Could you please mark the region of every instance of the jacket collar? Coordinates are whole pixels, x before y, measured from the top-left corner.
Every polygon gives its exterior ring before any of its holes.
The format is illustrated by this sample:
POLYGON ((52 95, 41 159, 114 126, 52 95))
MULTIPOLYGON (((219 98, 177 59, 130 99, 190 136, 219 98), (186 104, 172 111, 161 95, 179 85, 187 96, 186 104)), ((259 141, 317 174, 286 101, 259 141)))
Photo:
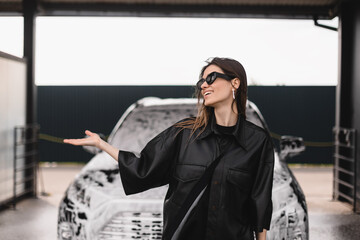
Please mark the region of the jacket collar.
MULTIPOLYGON (((245 120, 242 114, 240 114, 239 112, 237 121, 234 132, 232 134, 240 145, 242 145, 240 146, 246 150, 246 146, 245 129, 245 124, 244 122, 245 120)), ((212 133, 219 134, 219 133, 216 128, 216 121, 214 112, 212 109, 212 112, 210 116, 209 122, 205 128, 205 130, 199 135, 198 139, 202 139, 206 137, 212 133)))

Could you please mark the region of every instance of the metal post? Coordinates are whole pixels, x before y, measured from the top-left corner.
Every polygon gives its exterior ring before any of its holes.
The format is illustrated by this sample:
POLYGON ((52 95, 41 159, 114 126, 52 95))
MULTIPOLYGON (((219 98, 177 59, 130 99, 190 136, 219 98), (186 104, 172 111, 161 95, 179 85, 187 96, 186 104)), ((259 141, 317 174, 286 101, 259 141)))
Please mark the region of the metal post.
POLYGON ((17 153, 17 146, 16 148, 17 140, 17 130, 18 129, 14 128, 14 140, 13 155, 14 153, 13 160, 13 208, 16 209, 16 173, 17 163, 16 165, 17 159, 16 155, 17 153))
MULTIPOLYGON (((35 42, 35 22, 37 6, 37 0, 23 0, 22 5, 23 3, 24 27, 24 57, 27 61, 26 80, 27 81, 26 88, 26 124, 35 124, 37 121, 37 113, 36 109, 37 101, 36 102, 37 94, 36 87, 34 77, 34 64, 35 42)), ((35 160, 33 156, 28 156, 25 161, 25 164, 32 164, 35 160)), ((29 188, 33 187, 36 183, 36 181, 28 181, 25 187, 29 188)), ((26 176, 33 175, 32 169, 29 169, 25 172, 26 176)), ((26 146, 26 151, 32 151, 34 146, 26 146)), ((31 194, 36 196, 36 191, 31 194)))
POLYGON ((354 207, 353 211, 357 213, 360 213, 360 210, 358 202, 357 191, 357 185, 358 181, 357 176, 357 167, 358 165, 357 160, 358 162, 357 155, 357 144, 358 146, 357 139, 357 132, 355 132, 354 137, 355 147, 353 151, 354 157, 354 203, 353 207, 354 207))
MULTIPOLYGON (((339 76, 336 99, 337 106, 336 113, 336 126, 351 129, 356 129, 358 135, 360 132, 360 112, 358 107, 360 102, 360 95, 357 93, 360 88, 360 71, 358 67, 360 60, 360 56, 356 50, 359 48, 360 30, 360 1, 342 1, 339 13, 339 25, 338 29, 339 35, 339 76)), ((360 196, 355 195, 355 199, 354 210, 356 213, 360 213, 360 196)), ((355 179, 353 184, 355 189, 354 194, 360 190, 360 180, 355 179)), ((360 170, 360 164, 356 163, 354 171, 355 177, 358 178, 360 170)), ((360 160, 360 156, 354 156, 355 162, 360 160)), ((355 151, 355 154, 359 155, 359 151, 355 151)), ((358 142, 355 148, 360 147, 358 142)))
POLYGON ((333 194, 332 198, 333 200, 337 200, 339 198, 338 191, 339 193, 338 185, 335 179, 339 179, 337 168, 338 164, 339 165, 337 156, 339 153, 339 144, 338 146, 339 141, 338 136, 339 132, 339 128, 338 127, 334 127, 333 129, 334 139, 334 149, 335 155, 333 159, 334 160, 333 165, 333 194))

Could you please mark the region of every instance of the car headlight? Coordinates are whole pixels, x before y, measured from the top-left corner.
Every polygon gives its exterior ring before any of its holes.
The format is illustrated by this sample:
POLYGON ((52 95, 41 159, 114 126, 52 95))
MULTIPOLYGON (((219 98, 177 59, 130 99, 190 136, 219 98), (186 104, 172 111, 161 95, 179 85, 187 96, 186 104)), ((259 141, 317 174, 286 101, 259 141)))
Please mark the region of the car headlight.
POLYGON ((72 240, 74 232, 73 231, 72 224, 68 222, 61 222, 59 225, 59 232, 58 230, 59 238, 61 240, 72 240))

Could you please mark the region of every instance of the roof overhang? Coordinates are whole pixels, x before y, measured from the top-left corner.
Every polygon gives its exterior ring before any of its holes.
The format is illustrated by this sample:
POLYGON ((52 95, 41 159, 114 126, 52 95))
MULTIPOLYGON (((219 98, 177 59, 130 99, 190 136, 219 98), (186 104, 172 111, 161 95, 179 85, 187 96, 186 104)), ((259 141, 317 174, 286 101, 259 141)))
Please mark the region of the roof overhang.
MULTIPOLYGON (((337 16, 340 3, 347 0, 24 0, 27 1, 32 1, 36 4, 37 16, 125 16, 148 17, 195 17, 238 18, 258 18, 301 19, 331 19, 337 16)), ((22 0, 0 0, 0 15, 17 16, 21 16, 23 11, 22 0)))

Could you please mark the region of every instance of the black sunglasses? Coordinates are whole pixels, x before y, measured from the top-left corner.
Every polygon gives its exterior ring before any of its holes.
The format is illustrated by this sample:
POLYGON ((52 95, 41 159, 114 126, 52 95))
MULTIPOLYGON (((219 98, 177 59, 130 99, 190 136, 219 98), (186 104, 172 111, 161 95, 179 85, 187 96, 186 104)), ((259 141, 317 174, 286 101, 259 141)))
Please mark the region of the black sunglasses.
POLYGON ((201 90, 201 88, 202 84, 206 81, 208 85, 211 85, 218 77, 222 78, 226 80, 230 80, 236 77, 232 76, 230 76, 220 73, 216 72, 212 72, 205 78, 207 79, 202 78, 198 81, 196 85, 199 90, 201 90))

